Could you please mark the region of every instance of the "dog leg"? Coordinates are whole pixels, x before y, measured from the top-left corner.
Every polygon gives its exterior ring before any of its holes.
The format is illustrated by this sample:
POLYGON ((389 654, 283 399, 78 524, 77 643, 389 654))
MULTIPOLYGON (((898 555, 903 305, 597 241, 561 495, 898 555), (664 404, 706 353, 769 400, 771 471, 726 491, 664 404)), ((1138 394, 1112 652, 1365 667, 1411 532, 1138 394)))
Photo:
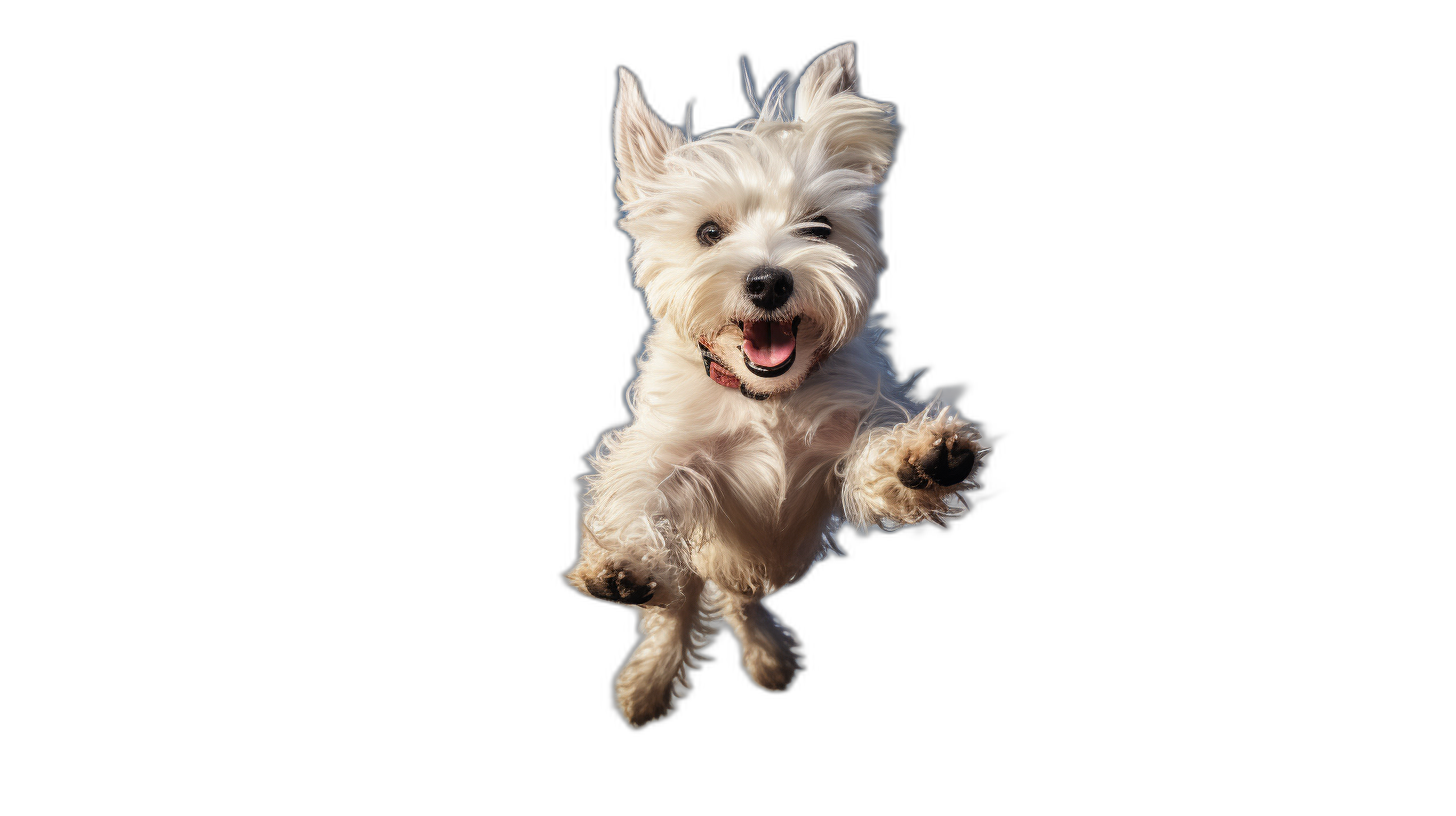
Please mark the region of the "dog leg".
POLYGON ((583 530, 580 562, 567 576, 569 582, 582 591, 597 598, 618 603, 659 607, 675 605, 683 600, 677 590, 684 568, 670 549, 648 545, 649 540, 638 542, 638 547, 616 542, 617 546, 609 548, 588 530, 583 530))
POLYGON ((979 487, 973 480, 988 451, 983 445, 978 431, 965 421, 949 416, 949 408, 934 416, 928 408, 910 420, 891 427, 871 427, 857 437, 847 458, 842 496, 847 518, 861 527, 872 525, 891 527, 926 520, 941 523, 942 518, 961 511, 946 502, 964 490, 979 487))
POLYGON ((679 529, 702 529, 711 517, 714 503, 708 478, 691 466, 702 453, 702 442, 685 433, 663 438, 633 430, 609 435, 603 446, 612 452, 592 459, 596 473, 590 477, 583 523, 580 563, 566 576, 575 587, 599 599, 635 605, 670 606, 680 602, 675 590, 685 582, 687 556, 679 529))
POLYGON ((742 646, 744 667, 755 682, 768 690, 784 690, 800 668, 795 650, 798 644, 793 634, 757 599, 725 592, 720 603, 721 613, 730 625, 742 646))
POLYGON ((708 634, 702 600, 704 581, 690 573, 677 592, 680 602, 670 607, 644 607, 641 611, 642 640, 619 674, 617 681, 618 704, 629 723, 637 727, 670 712, 674 696, 688 686, 686 670, 693 668, 708 634))

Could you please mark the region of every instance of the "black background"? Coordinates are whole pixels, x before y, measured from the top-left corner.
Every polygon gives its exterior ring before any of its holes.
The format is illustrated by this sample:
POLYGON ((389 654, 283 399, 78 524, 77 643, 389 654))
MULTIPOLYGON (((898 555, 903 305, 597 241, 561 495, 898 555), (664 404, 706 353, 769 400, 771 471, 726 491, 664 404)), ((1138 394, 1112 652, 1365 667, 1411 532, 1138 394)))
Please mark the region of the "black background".
POLYGON ((371 717, 351 727, 372 734, 427 729, 551 740, 589 739, 624 748, 700 740, 824 739, 884 746, 967 733, 1012 752, 1101 740, 1136 708, 1145 713, 1190 666, 1165 659, 1182 636, 1164 601, 1186 590, 1190 563, 1168 561, 1138 502, 1155 477, 1114 468, 1129 428, 1164 409, 1158 400, 1130 399, 1123 383, 1148 376, 1157 339, 1130 334, 1123 300, 1143 300, 1142 273, 1158 267, 1175 223, 1159 190, 1170 181, 1168 83, 1114 52, 1045 41, 1038 27, 895 38, 848 26, 779 39, 565 35, 543 44, 487 50, 419 48, 376 76, 361 126, 385 160, 361 175, 341 167, 366 205, 384 203, 384 218, 367 220, 352 237, 378 244, 367 263, 391 268, 354 308, 346 293, 327 305, 352 323, 340 355, 316 362, 350 399, 337 415, 319 415, 320 428, 362 411, 371 419, 341 443, 362 484, 334 513, 368 545, 339 544, 337 560, 315 570, 353 624, 333 629, 309 658, 330 679, 313 698, 328 701, 343 688, 370 700, 371 717), (951 528, 839 536, 850 557, 829 559, 769 604, 803 640, 808 668, 788 694, 766 694, 742 676, 732 635, 719 637, 674 717, 633 734, 612 709, 612 677, 635 643, 635 613, 578 596, 560 578, 576 559, 579 479, 601 432, 629 421, 623 398, 649 317, 628 272, 629 239, 618 230, 611 131, 618 65, 634 71, 659 117, 680 126, 691 100, 696 134, 748 119, 739 58, 747 57, 760 91, 782 70, 797 76, 819 53, 856 41, 862 94, 895 104, 904 129, 884 194, 886 268, 879 301, 899 372, 927 369, 922 390, 965 385, 959 408, 992 436, 995 449, 973 512, 951 528))

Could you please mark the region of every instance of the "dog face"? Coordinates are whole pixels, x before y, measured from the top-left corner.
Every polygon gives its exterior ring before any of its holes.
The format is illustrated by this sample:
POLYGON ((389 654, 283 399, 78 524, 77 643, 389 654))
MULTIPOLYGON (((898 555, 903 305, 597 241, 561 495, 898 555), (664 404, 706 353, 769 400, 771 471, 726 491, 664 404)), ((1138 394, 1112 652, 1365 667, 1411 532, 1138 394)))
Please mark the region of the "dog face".
POLYGON ((853 45, 845 44, 816 59, 800 78, 792 112, 787 110, 785 77, 772 84, 757 119, 691 140, 683 130, 666 125, 649 109, 632 74, 622 68, 615 117, 617 188, 626 215, 621 224, 634 241, 633 269, 654 318, 669 327, 678 342, 698 345, 713 379, 759 398, 788 393, 801 385, 817 363, 844 345, 864 328, 884 261, 877 242, 877 187, 889 166, 895 134, 891 107, 856 95, 853 45))

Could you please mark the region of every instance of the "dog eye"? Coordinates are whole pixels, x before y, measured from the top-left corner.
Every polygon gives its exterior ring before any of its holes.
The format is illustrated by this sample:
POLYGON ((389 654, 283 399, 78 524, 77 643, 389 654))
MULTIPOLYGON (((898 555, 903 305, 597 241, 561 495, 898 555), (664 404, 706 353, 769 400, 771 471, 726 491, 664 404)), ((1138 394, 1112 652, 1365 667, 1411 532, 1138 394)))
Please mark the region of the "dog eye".
POLYGON ((706 247, 714 245, 724 237, 724 232, 718 224, 712 221, 708 221, 701 225, 697 231, 697 238, 700 244, 706 247))
POLYGON ((805 237, 813 238, 819 240, 827 240, 830 236, 832 231, 830 223, 826 216, 817 216, 808 220, 823 226, 808 227, 800 230, 800 234, 805 237))

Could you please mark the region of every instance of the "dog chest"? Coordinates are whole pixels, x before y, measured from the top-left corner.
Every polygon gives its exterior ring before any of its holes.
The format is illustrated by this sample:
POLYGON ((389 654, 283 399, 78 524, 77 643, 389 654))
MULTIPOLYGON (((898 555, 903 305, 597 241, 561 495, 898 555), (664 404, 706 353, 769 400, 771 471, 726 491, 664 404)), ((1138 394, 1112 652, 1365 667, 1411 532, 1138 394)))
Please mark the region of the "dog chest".
POLYGON ((754 427, 750 433, 741 432, 716 440, 716 466, 710 486, 714 510, 708 529, 701 530, 692 543, 695 570, 724 586, 752 595, 783 584, 797 576, 824 551, 824 535, 840 489, 834 467, 847 447, 853 429, 824 428, 825 433, 805 434, 802 424, 782 422, 754 427))

